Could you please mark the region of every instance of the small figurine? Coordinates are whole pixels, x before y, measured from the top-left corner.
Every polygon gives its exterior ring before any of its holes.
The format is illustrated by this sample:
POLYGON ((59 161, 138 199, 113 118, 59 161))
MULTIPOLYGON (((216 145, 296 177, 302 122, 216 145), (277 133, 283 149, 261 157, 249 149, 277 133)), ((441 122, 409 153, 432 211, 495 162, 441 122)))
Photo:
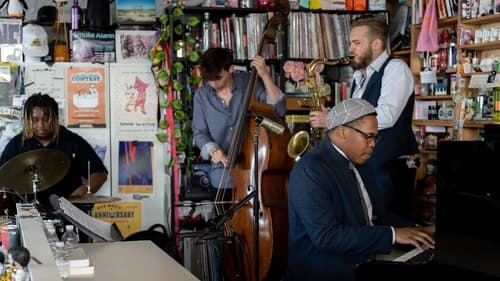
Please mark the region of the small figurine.
POLYGON ((0 11, 7 3, 7 9, 8 15, 9 17, 22 18, 24 17, 24 10, 28 10, 28 6, 24 0, 4 0, 2 4, 0 6, 0 11))
POLYGON ((27 267, 31 258, 29 251, 27 248, 21 246, 19 247, 13 247, 8 250, 9 260, 9 264, 12 269, 13 275, 13 281, 28 281, 27 267))

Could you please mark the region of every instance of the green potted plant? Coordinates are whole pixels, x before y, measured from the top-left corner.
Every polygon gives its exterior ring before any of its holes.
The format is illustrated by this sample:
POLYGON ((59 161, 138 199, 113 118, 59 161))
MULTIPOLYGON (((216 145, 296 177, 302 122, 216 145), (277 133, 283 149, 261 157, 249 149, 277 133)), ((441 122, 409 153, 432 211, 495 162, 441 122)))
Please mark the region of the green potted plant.
POLYGON ((200 82, 201 78, 197 73, 187 75, 189 66, 198 62, 200 56, 196 48, 196 39, 191 33, 185 31, 200 24, 200 20, 194 16, 185 17, 182 2, 172 2, 159 18, 162 28, 158 41, 150 53, 152 61, 152 70, 160 90, 160 107, 164 112, 159 123, 160 132, 156 135, 159 141, 164 142, 168 141, 175 145, 175 149, 170 149, 171 154, 169 168, 181 163, 185 165, 184 170, 187 177, 191 177, 193 161, 195 157, 195 151, 191 126, 192 112, 192 99, 194 92, 192 88, 200 82), (173 54, 185 54, 174 61, 173 54))

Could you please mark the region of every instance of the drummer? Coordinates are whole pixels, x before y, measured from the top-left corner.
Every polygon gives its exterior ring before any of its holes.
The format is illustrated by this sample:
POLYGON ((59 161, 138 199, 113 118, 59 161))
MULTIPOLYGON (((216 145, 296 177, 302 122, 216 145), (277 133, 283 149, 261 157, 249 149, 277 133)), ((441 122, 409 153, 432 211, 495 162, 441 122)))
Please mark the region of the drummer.
MULTIPOLYGON (((94 193, 99 190, 107 179, 108 172, 103 163, 94 150, 87 141, 77 134, 70 131, 63 126, 59 124, 58 113, 58 104, 53 98, 46 94, 37 93, 31 96, 24 102, 23 130, 20 134, 16 135, 7 145, 0 158, 0 166, 5 164, 9 160, 19 154, 29 151, 42 148, 47 148, 60 150, 68 155, 70 159, 70 167, 68 173, 59 182, 45 190, 40 191, 37 195, 38 201, 44 206, 50 208, 49 197, 52 194, 65 197, 76 196, 84 196, 87 192, 87 188, 86 181, 88 177, 88 166, 90 166, 90 191, 94 193)), ((56 159, 47 159, 47 165, 56 159)), ((59 171, 52 171, 56 173, 59 171)))

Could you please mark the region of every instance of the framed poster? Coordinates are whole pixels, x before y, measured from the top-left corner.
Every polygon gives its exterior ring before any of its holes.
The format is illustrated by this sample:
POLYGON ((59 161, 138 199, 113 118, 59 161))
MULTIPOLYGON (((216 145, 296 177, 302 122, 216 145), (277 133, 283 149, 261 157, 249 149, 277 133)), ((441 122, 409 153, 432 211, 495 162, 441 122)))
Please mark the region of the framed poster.
POLYGON ((115 34, 113 31, 109 32, 94 31, 88 30, 71 30, 71 58, 73 62, 90 62, 94 63, 115 62, 115 34))
POLYGON ((116 46, 116 62, 137 63, 141 62, 146 63, 151 63, 151 62, 148 56, 150 50, 155 42, 154 38, 156 31, 152 30, 116 30, 116 40, 115 38, 116 46))
POLYGON ((118 24, 138 24, 143 23, 145 24, 150 23, 154 23, 156 20, 156 5, 155 0, 116 0, 116 6, 117 20, 118 24))

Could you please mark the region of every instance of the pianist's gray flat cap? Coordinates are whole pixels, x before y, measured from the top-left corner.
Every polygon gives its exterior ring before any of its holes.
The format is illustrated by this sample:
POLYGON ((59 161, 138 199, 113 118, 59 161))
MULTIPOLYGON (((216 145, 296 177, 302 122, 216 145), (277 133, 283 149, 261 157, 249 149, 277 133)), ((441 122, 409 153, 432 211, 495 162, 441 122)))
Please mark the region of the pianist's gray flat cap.
POLYGON ((329 130, 348 123, 367 115, 371 115, 376 114, 375 108, 368 102, 366 100, 357 98, 352 98, 343 101, 339 103, 330 110, 327 116, 327 130, 329 130))

